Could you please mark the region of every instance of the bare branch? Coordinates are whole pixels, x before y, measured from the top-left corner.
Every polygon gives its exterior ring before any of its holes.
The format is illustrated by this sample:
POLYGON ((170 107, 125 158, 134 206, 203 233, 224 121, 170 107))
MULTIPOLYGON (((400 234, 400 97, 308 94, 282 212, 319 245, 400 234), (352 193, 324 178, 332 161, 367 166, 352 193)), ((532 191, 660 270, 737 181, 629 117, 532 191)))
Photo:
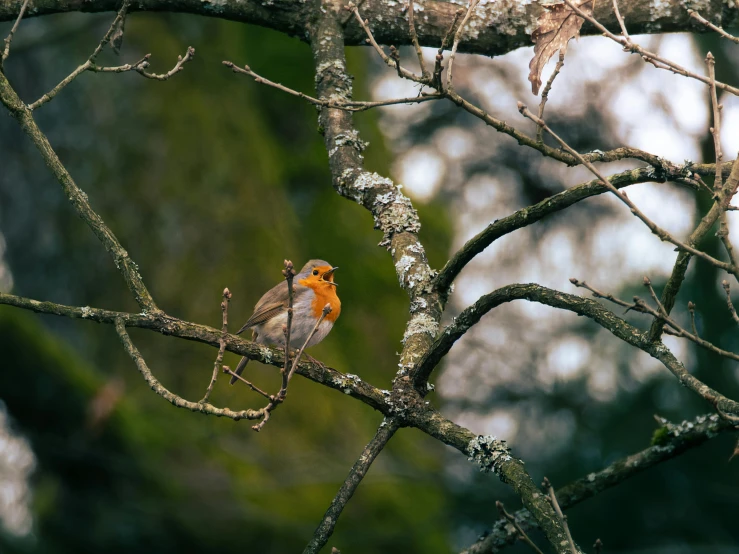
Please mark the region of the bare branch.
POLYGON ((261 395, 270 401, 274 401, 274 396, 267 393, 261 389, 257 387, 252 383, 244 378, 240 375, 231 370, 229 366, 223 366, 223 373, 230 375, 233 379, 241 381, 253 391, 261 395))
POLYGON ((239 73, 247 75, 253 78, 257 83, 266 85, 303 99, 316 106, 343 110, 353 112, 361 112, 372 108, 403 104, 415 104, 445 98, 440 94, 424 94, 414 97, 400 98, 381 101, 356 101, 350 100, 344 101, 317 99, 298 91, 289 88, 283 85, 271 81, 257 74, 248 66, 241 68, 228 61, 224 61, 223 65, 232 69, 235 73, 239 73))
MULTIPOLYGON (((449 351, 456 341, 460 338, 488 312, 501 304, 523 299, 566 310, 587 317, 623 341, 642 350, 662 363, 681 383, 717 408, 728 414, 739 414, 739 403, 726 397, 708 386, 687 371, 683 365, 663 343, 648 340, 646 334, 617 316, 596 301, 569 294, 534 284, 514 284, 503 287, 483 296, 471 306, 462 311, 448 327, 438 336, 429 352, 419 364, 418 373, 428 373, 449 351)), ((659 313, 652 309, 653 315, 660 317, 659 313)), ((736 356, 733 352, 726 355, 736 356)))
POLYGON ((578 550, 576 547, 568 526, 566 517, 563 513, 557 500, 555 492, 548 479, 545 476, 542 485, 542 486, 549 497, 551 503, 557 515, 561 520, 570 549, 573 554, 578 554, 578 550))
POLYGON ((470 0, 469 5, 462 21, 456 30, 447 68, 446 83, 446 89, 449 90, 453 89, 452 83, 453 77, 453 65, 458 47, 462 37, 462 33, 480 0, 470 0))
MULTIPOLYGON (((282 385, 278 393, 271 399, 269 403, 264 409, 264 418, 257 424, 252 427, 253 430, 259 432, 270 418, 271 412, 285 400, 287 393, 287 389, 289 382, 297 368, 297 366, 304 350, 317 331, 320 325, 328 314, 332 311, 330 304, 326 304, 322 310, 322 314, 315 324, 312 330, 302 346, 297 353, 292 366, 288 373, 289 355, 289 342, 286 343, 285 356, 285 365, 282 370, 282 385)), ((286 330, 286 337, 289 341, 289 332, 286 330)), ((291 285, 292 280, 290 277, 289 281, 291 285)))
POLYGON ((613 0, 613 5, 614 13, 621 29, 622 35, 626 41, 630 41, 630 38, 626 28, 625 22, 623 18, 620 13, 618 5, 618 0, 613 0))
POLYGON ((728 308, 733 320, 739 325, 739 317, 736 311, 731 298, 731 294, 730 285, 728 281, 724 280, 722 282, 722 286, 725 291, 726 295, 727 304, 728 308))
POLYGON ((5 45, 1 56, 0 57, 0 70, 2 70, 5 62, 9 56, 10 52, 10 48, 13 37, 16 32, 21 20, 23 17, 28 6, 29 0, 23 0, 23 3, 16 19, 8 35, 4 40, 5 45))
POLYGON ((33 118, 31 110, 23 103, 4 75, 0 71, 0 101, 17 121, 25 134, 29 137, 41 154, 45 162, 61 185, 65 194, 80 218, 85 221, 109 253, 141 309, 146 312, 159 312, 158 308, 145 285, 138 271, 138 267, 103 220, 91 207, 87 196, 77 185, 54 151, 46 136, 42 133, 33 118))
MULTIPOLYGON (((643 48, 629 39, 613 34, 596 19, 585 11, 581 9, 570 0, 563 0, 574 12, 594 25, 602 34, 621 45, 625 51, 633 53, 639 54, 642 59, 660 69, 665 69, 680 75, 697 80, 705 84, 710 85, 711 83, 709 78, 692 72, 677 64, 643 48)), ((739 95, 739 88, 738 88, 716 81, 715 86, 732 94, 739 95)))
POLYGON ((525 543, 538 554, 544 554, 529 537, 514 516, 506 511, 502 502, 496 500, 496 507, 501 517, 510 523, 515 529, 518 534, 518 539, 525 543))
MULTIPOLYGON (((132 11, 186 13, 263 26, 291 35, 304 42, 309 42, 313 11, 313 4, 299 0, 280 0, 279 9, 265 9, 260 0, 224 1, 215 14, 211 5, 200 0, 179 0, 175 2, 164 0, 148 0, 132 5, 132 11)), ((459 52, 496 56, 530 45, 530 33, 541 10, 539 3, 520 3, 514 11, 497 10, 480 15, 484 18, 475 35, 460 43, 459 52)), ((681 15, 685 13, 685 2, 681 0, 661 0, 660 10, 644 9, 644 2, 622 2, 622 9, 632 34, 696 31, 694 21, 681 15)), ((383 21, 374 31, 379 44, 411 45, 412 41, 407 30, 406 14, 395 5, 382 2, 368 2, 363 8, 366 17, 373 21, 383 21)), ((425 20, 416 19, 418 38, 421 46, 437 47, 449 28, 459 5, 443 0, 423 0, 425 20)), ((25 16, 32 17, 76 11, 95 13, 108 12, 117 9, 118 3, 113 0, 87 0, 83 3, 69 0, 33 0, 33 12, 25 16)), ((734 4, 726 2, 701 2, 702 15, 717 24, 728 26, 736 20, 739 10, 734 4)), ((24 0, 6 0, 0 3, 0 21, 14 21, 24 0)), ((347 46, 365 45, 365 35, 360 27, 351 23, 345 26, 347 46)), ((594 16, 603 22, 612 17, 612 6, 610 2, 596 2, 594 16)), ((599 35, 599 29, 587 26, 582 35, 599 35)))
POLYGON ((707 27, 707 28, 712 30, 731 41, 739 44, 739 38, 732 35, 723 30, 723 28, 716 26, 704 18, 698 13, 692 9, 688 9, 688 13, 691 17, 707 27))
POLYGON ((547 126, 545 122, 532 114, 524 104, 519 102, 519 111, 526 117, 539 124, 566 150, 572 155, 577 158, 612 192, 625 204, 630 208, 631 212, 647 226, 660 240, 667 241, 692 254, 700 257, 717 267, 735 275, 739 277, 739 268, 729 263, 717 259, 677 239, 665 230, 659 227, 640 210, 626 195, 622 193, 605 178, 598 169, 585 159, 547 126))
MULTIPOLYGON (((563 67, 565 58, 565 52, 560 49, 559 57, 554 70, 547 82, 542 92, 538 115, 539 119, 543 118, 546 103, 554 81, 563 67)), ((539 124, 537 127, 536 142, 542 142, 543 138, 543 129, 539 124)))
MULTIPOLYGON (((588 474, 557 490, 556 494, 561 507, 566 510, 606 490, 616 486, 650 468, 672 459, 703 444, 722 433, 735 431, 732 423, 721 418, 716 414, 704 414, 690 421, 684 421, 678 424, 661 421, 661 429, 655 435, 652 446, 614 462, 600 471, 588 474)), ((507 526, 504 521, 499 521, 477 541, 460 554, 486 554, 514 543, 517 539, 518 531, 507 526)), ((512 516, 524 530, 531 530, 537 526, 535 521, 526 508, 515 512, 512 516)))
POLYGON ((716 169, 714 185, 714 189, 720 189, 722 185, 722 176, 719 168, 722 158, 720 130, 721 124, 721 111, 722 107, 718 102, 716 87, 715 70, 715 59, 711 52, 708 52, 705 61, 708 68, 709 84, 713 118, 713 125, 710 130, 714 140, 714 146, 716 158, 716 169))
MULTIPOLYGON (((48 102, 79 75, 94 66, 97 58, 104 48, 110 41, 114 33, 120 26, 123 21, 130 6, 130 0, 124 0, 115 18, 106 33, 93 52, 85 62, 74 70, 71 74, 66 77, 50 91, 28 106, 31 111, 48 102)), ((138 63, 142 63, 148 59, 146 57, 138 63)))
POLYGON ((444 51, 448 46, 449 42, 455 34, 456 27, 460 19, 465 13, 464 9, 459 8, 455 13, 447 32, 443 36, 442 40, 435 59, 435 65, 431 83, 433 87, 438 90, 442 88, 441 74, 443 69, 442 64, 444 51))
POLYGON ((407 8, 408 14, 409 35, 410 35, 412 44, 415 50, 419 63, 422 75, 421 74, 422 79, 430 80, 431 76, 426 66, 422 50, 419 43, 414 21, 414 0, 408 0, 407 8))
MULTIPOLYGON (((669 327, 663 331, 674 336, 687 339, 710 351, 727 358, 737 361, 739 361, 739 354, 729 351, 724 350, 698 336, 697 332, 692 333, 683 328, 679 323, 669 317, 665 309, 657 299, 656 295, 652 289, 651 292, 653 299, 657 301, 658 309, 654 309, 638 297, 635 296, 631 304, 615 297, 611 294, 604 293, 592 287, 585 282, 573 278, 569 280, 577 287, 585 288, 593 293, 595 297, 607 299, 621 306, 627 307, 627 311, 632 310, 650 315, 665 322, 669 327)), ((691 325, 695 330, 694 313, 694 306, 690 308, 691 318, 691 325)))
POLYGON ((205 404, 208 400, 217 379, 222 363, 226 345, 226 336, 228 333, 228 306, 232 295, 228 288, 225 288, 222 294, 223 299, 220 305, 222 314, 222 336, 219 342, 219 348, 214 365, 212 377, 207 388, 203 398, 199 402, 205 404))
POLYGON ((145 70, 149 67, 149 60, 152 54, 147 54, 140 60, 132 64, 127 64, 120 66, 109 67, 96 65, 89 59, 77 68, 50 91, 28 106, 30 110, 34 110, 53 99, 58 93, 78 76, 85 71, 105 73, 121 73, 134 71, 146 78, 161 81, 165 81, 184 69, 184 64, 193 59, 195 54, 194 48, 188 47, 185 56, 178 56, 178 61, 172 69, 163 74, 151 73, 145 70))
MULTIPOLYGON (((180 338, 219 347, 222 335, 220 330, 172 317, 161 311, 154 313, 135 313, 119 312, 89 307, 77 307, 48 302, 43 302, 0 292, 0 305, 9 305, 35 312, 114 325, 117 320, 123 320, 126 327, 134 327, 152 330, 158 334, 180 338)), ((300 363, 296 372, 313 381, 355 398, 386 415, 390 413, 385 400, 386 395, 378 388, 354 375, 350 377, 332 368, 305 361, 300 363)), ((229 333, 226 337, 226 350, 278 368, 284 366, 284 353, 281 349, 271 348, 248 341, 229 333)))
POLYGON ((374 437, 366 446, 354 465, 323 517, 312 538, 304 550, 302 554, 317 554, 328 541, 344 508, 353 495, 375 459, 393 436, 399 427, 397 420, 385 418, 380 425, 374 437))
POLYGON ((384 62, 390 67, 397 70, 399 76, 407 78, 414 81, 419 81, 421 78, 413 73, 401 67, 399 60, 396 60, 387 55, 380 45, 377 42, 368 24, 368 20, 362 18, 357 7, 352 1, 346 7, 346 9, 352 12, 367 36, 367 40, 372 46, 384 62))
MULTIPOLYGON (((445 292, 463 268, 477 255, 499 238, 516 230, 532 224, 553 213, 559 212, 580 201, 610 191, 597 179, 573 187, 550 197, 532 206, 526 207, 492 223, 465 244, 445 265, 436 279, 436 287, 445 292)), ((677 179, 686 169, 674 167, 668 172, 658 171, 651 167, 627 171, 613 175, 608 178, 612 185, 618 189, 634 184, 649 182, 663 182, 677 179)))
POLYGON ((227 417, 236 421, 243 419, 253 420, 262 418, 265 410, 244 410, 236 412, 226 408, 218 408, 206 403, 188 401, 165 388, 153 375, 138 350, 132 342, 127 332, 125 323, 122 318, 116 318, 115 327, 124 348, 135 363, 139 371, 154 392, 161 396, 177 407, 220 417, 227 417))

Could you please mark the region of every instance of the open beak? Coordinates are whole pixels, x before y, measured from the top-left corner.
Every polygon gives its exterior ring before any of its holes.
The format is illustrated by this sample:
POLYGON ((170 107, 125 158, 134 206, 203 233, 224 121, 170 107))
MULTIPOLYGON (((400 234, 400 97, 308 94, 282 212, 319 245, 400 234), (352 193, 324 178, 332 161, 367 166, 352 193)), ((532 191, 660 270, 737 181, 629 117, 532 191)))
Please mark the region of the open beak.
POLYGON ((336 286, 338 286, 338 284, 329 279, 338 268, 338 265, 337 267, 333 267, 329 270, 324 273, 322 277, 322 278, 330 284, 336 286))

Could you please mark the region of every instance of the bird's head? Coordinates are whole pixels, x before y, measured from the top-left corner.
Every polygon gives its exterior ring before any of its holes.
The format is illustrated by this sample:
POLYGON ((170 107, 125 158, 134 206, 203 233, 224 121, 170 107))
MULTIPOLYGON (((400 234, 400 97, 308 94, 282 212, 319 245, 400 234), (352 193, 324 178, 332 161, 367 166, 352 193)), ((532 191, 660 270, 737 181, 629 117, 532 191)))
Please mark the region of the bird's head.
POLYGON ((296 278, 300 284, 313 287, 322 286, 331 286, 335 287, 338 285, 334 281, 334 272, 339 268, 334 266, 323 260, 314 259, 305 264, 296 278))

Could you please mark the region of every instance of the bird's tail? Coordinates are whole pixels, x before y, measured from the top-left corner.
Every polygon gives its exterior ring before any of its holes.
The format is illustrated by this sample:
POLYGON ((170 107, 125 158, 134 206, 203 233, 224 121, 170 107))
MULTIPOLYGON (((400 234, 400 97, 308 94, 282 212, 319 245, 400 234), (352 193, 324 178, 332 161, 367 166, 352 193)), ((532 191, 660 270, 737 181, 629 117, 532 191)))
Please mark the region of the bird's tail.
MULTIPOLYGON (((241 375, 245 367, 249 361, 249 358, 245 357, 243 357, 238 364, 234 372, 238 375, 241 375)), ((231 385, 233 385, 238 381, 237 377, 233 376, 232 375, 230 382, 231 385)))

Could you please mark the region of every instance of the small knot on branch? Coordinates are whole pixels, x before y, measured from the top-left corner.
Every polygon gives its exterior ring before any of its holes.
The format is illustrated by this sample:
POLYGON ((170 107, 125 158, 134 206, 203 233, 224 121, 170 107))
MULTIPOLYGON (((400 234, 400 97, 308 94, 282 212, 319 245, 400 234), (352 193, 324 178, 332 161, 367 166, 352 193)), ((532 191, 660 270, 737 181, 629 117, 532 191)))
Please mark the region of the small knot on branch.
POLYGON ((722 286, 724 289, 727 295, 731 294, 730 293, 730 285, 728 281, 726 280, 722 280, 722 286))
POLYGON ((332 312, 332 308, 330 304, 328 302, 324 307, 322 311, 323 315, 325 316, 331 313, 332 312))
POLYGON ((651 286, 651 280, 646 276, 644 276, 643 279, 643 284, 646 288, 647 287, 651 286))

